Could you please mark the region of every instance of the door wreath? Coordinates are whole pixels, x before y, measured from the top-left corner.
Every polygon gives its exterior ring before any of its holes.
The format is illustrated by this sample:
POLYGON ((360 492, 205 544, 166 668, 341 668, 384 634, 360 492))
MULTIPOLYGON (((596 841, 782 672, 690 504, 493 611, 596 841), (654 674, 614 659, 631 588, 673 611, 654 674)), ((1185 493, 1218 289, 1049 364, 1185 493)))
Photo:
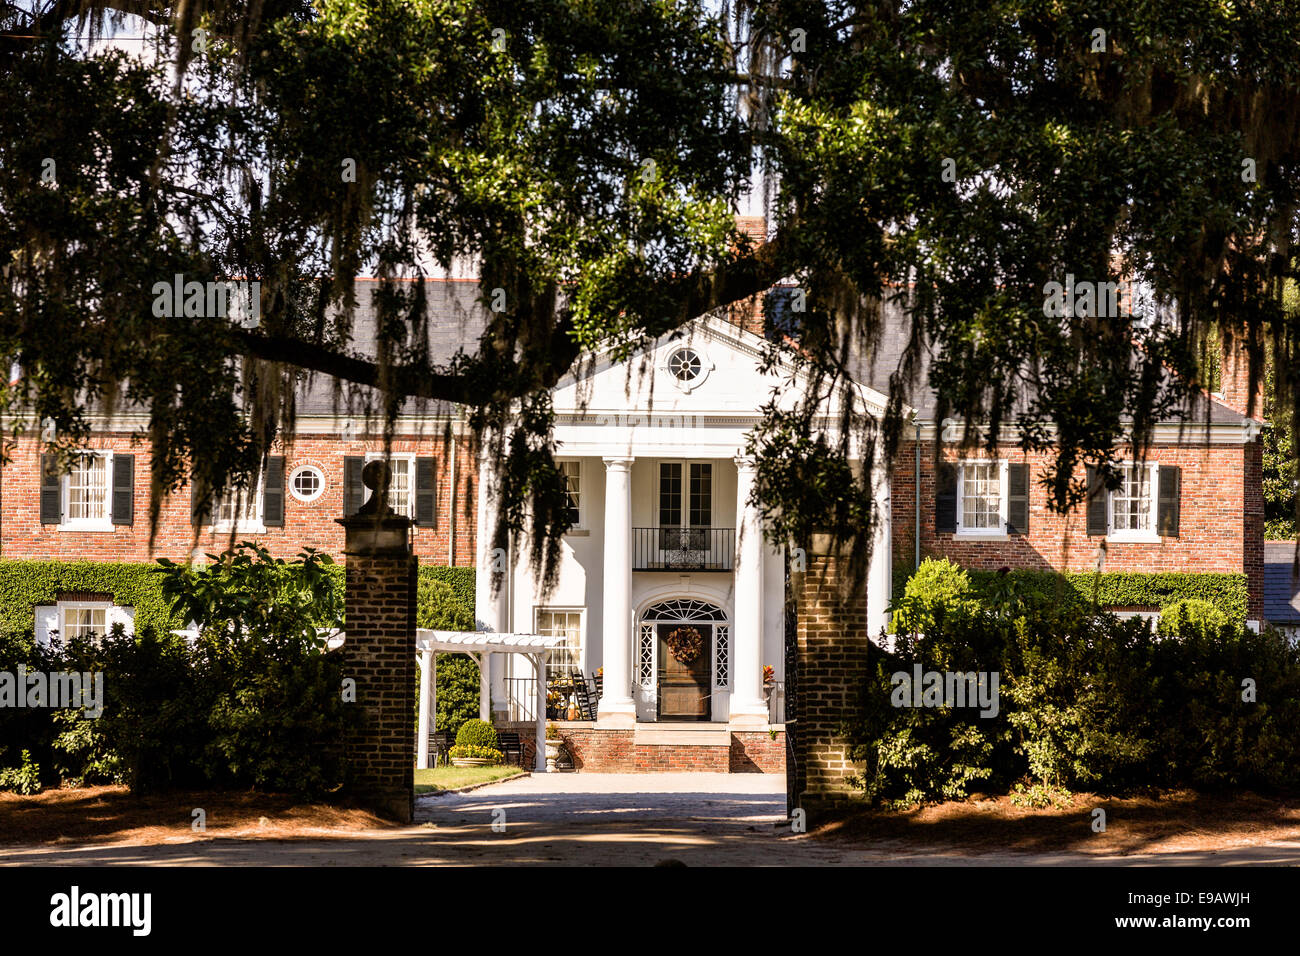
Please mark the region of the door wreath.
POLYGON ((703 638, 699 631, 693 627, 683 626, 672 631, 665 639, 667 645, 675 660, 683 664, 689 664, 699 657, 703 649, 703 638))

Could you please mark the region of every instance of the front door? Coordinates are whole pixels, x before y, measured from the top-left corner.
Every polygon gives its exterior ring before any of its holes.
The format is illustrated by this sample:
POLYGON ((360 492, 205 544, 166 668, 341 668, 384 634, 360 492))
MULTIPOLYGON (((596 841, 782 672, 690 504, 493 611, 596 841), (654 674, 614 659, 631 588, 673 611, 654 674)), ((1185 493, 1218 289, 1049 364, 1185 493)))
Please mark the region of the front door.
POLYGON ((657 624, 658 652, 658 719, 662 721, 685 720, 709 721, 711 716, 712 625, 705 623, 675 624, 657 624))

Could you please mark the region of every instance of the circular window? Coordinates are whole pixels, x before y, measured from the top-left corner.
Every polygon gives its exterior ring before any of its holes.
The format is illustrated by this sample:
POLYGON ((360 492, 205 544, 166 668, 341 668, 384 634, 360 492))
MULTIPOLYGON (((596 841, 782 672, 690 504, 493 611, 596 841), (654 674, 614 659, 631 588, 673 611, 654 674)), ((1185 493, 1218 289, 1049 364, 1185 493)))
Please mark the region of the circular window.
POLYGON ((289 482, 291 492, 295 498, 303 502, 311 502, 320 497, 325 487, 324 475, 320 469, 314 466, 302 466, 294 471, 289 482))
POLYGON ((673 353, 668 360, 668 370, 679 383, 690 383, 699 378, 703 369, 703 363, 698 353, 692 349, 682 348, 673 353))

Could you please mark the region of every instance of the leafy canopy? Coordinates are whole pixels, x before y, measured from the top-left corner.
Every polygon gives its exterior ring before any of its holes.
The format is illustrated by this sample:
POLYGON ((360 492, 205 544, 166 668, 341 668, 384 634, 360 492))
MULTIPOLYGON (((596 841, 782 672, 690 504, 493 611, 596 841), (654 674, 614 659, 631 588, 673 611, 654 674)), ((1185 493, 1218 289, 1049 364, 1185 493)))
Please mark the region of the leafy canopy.
POLYGON ((155 504, 194 473, 204 494, 240 480, 293 421, 293 387, 306 371, 335 377, 389 428, 403 396, 460 403, 502 467, 502 519, 495 536, 531 528, 534 559, 552 558, 566 522, 562 481, 551 458, 549 388, 589 350, 631 348, 790 278, 806 293, 806 308, 777 352, 812 371, 800 409, 769 412, 753 443, 771 534, 799 538, 825 525, 865 549, 874 519, 867 487, 903 435, 908 385, 922 374, 939 390, 939 416, 966 422, 966 440, 992 442, 1010 421, 1024 446, 1056 450, 1044 481, 1058 509, 1078 501, 1077 464, 1090 460, 1109 472, 1128 441, 1141 444, 1206 382, 1211 331, 1246 346, 1258 377, 1266 342, 1278 357, 1273 402, 1294 409, 1297 337, 1281 296, 1293 272, 1300 142, 1300 10, 1287 0, 1242 4, 1048 0, 736 0, 719 4, 685 0, 349 0, 138 4, 135 0, 29 0, 0 10, 0 350, 24 370, 3 401, 55 422, 54 446, 67 450, 86 440, 92 408, 142 407, 148 414, 155 504), (451 365, 432 367, 424 345, 424 285, 393 280, 460 269, 478 276, 491 324, 451 365), (262 282, 261 325, 151 313, 152 286, 178 273, 202 279, 241 276, 262 282), (875 423, 842 387, 854 355, 871 354, 886 305, 903 311, 911 342, 892 384, 890 414, 875 423), (1046 289, 1070 279, 1097 284, 1129 279, 1142 294, 1118 314, 1045 308, 1046 289), (370 355, 348 343, 357 274, 381 278, 379 336, 370 355), (755 165, 762 171, 771 241, 748 243, 731 222, 755 165), (73 38, 113 32, 111 15, 152 37, 137 50, 73 38), (845 466, 852 447, 866 448, 864 468, 845 466))

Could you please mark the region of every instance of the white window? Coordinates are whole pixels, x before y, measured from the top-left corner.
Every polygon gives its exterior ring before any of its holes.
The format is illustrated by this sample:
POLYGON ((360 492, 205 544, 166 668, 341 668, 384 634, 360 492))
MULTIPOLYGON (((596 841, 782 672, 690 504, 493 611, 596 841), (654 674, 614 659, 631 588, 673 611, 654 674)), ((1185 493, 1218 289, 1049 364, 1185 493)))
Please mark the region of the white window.
POLYGON ((1001 537, 1006 535, 1007 513, 1007 461, 966 461, 958 469, 957 534, 1001 537))
POLYGON ((309 465, 304 465, 294 470, 290 477, 289 486, 291 494, 298 500, 305 503, 309 503, 318 499, 323 493, 325 489, 325 481, 323 473, 319 468, 309 465))
MULTIPOLYGON (((391 472, 388 501, 389 506, 395 513, 414 518, 414 501, 413 486, 415 467, 413 454, 393 454, 387 459, 391 472)), ((367 453, 366 460, 384 460, 383 453, 367 453)), ((370 489, 366 487, 364 500, 368 501, 372 493, 370 489)))
POLYGON ((566 487, 568 499, 568 512, 571 529, 583 528, 581 462, 577 460, 559 460, 557 465, 566 482, 566 487))
POLYGON ((39 606, 34 609, 36 641, 43 645, 47 645, 55 631, 63 641, 76 637, 100 637, 110 632, 116 623, 122 624, 126 634, 134 633, 134 608, 115 605, 109 601, 83 600, 65 600, 52 605, 39 606))
POLYGON ((562 645, 551 648, 550 657, 547 666, 547 680, 563 678, 582 670, 583 611, 579 609, 560 609, 538 608, 536 612, 536 634, 546 637, 561 637, 565 640, 562 645))
POLYGON ((72 465, 71 470, 62 480, 62 495, 63 523, 59 526, 59 530, 112 531, 110 478, 112 473, 112 451, 95 451, 79 455, 72 465))
POLYGON ((1156 526, 1156 511, 1157 465, 1153 463, 1126 463, 1119 468, 1121 484, 1109 494, 1109 539, 1124 541, 1159 541, 1156 526))
POLYGON ((104 603, 60 603, 59 608, 59 626, 60 636, 65 640, 88 637, 93 635, 102 637, 108 630, 108 611, 111 605, 104 603))
POLYGON ((218 531, 235 531, 239 533, 264 533, 265 529, 262 519, 263 488, 262 477, 259 473, 257 482, 242 488, 232 487, 213 504, 212 527, 218 531))

